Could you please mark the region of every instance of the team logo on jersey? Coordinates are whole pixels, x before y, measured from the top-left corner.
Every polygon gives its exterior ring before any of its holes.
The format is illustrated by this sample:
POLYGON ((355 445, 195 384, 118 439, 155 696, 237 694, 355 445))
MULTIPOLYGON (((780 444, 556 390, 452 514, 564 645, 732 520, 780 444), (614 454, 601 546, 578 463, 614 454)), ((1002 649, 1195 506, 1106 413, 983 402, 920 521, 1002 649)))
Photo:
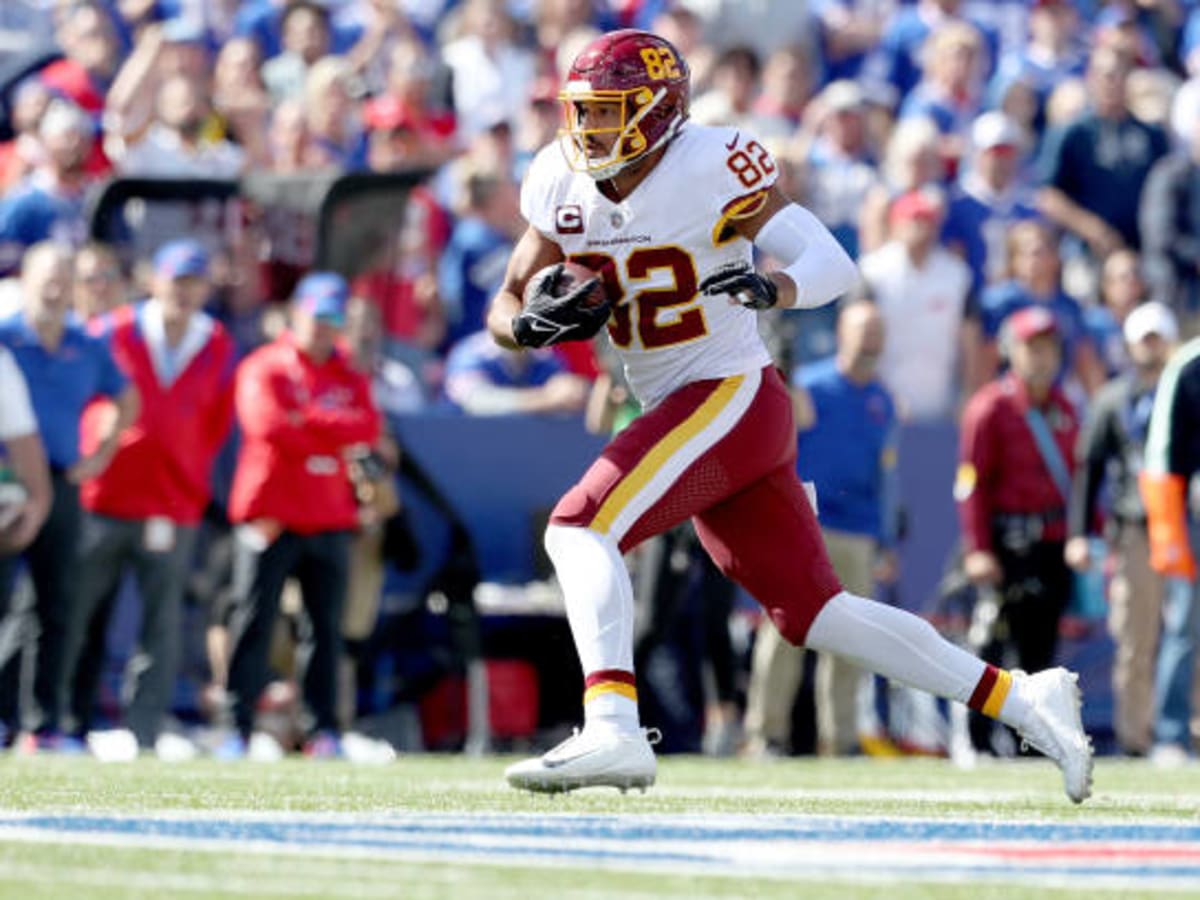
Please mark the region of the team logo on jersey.
POLYGON ((581 234, 584 230, 582 207, 576 204, 557 206, 555 216, 555 224, 556 232, 560 234, 581 234))

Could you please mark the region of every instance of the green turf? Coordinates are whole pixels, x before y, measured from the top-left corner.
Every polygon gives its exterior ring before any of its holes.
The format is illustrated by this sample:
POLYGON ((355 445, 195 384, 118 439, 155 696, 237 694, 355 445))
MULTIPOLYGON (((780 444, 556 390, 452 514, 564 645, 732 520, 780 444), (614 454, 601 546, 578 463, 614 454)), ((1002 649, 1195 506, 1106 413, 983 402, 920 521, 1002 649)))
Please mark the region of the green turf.
MULTIPOLYGON (((670 757, 661 761, 659 785, 645 795, 602 790, 549 798, 510 791, 501 781, 507 760, 418 755, 379 769, 295 759, 275 765, 199 762, 172 766, 148 759, 133 765, 103 765, 87 759, 11 758, 0 761, 0 808, 6 811, 151 813, 168 811, 219 810, 385 813, 399 811, 534 813, 758 813, 933 816, 999 819, 1196 821, 1200 766, 1164 772, 1139 763, 1101 762, 1096 769, 1096 796, 1079 808, 1062 797, 1058 774, 1047 762, 992 763, 967 772, 933 760, 780 761, 767 763, 670 757)), ((1065 892, 1008 885, 881 885, 784 881, 551 868, 456 865, 336 858, 0 842, 0 897, 147 897, 272 896, 460 898, 788 897, 971 898, 1096 896, 1096 891, 1065 892)))

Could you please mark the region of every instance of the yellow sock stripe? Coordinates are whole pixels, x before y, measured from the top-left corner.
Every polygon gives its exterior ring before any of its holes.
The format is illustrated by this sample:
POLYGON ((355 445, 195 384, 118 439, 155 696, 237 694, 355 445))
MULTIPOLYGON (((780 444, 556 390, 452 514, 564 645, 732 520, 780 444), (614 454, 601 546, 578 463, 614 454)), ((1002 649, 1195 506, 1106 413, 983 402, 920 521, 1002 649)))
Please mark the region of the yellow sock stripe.
POLYGON ((1000 669, 996 681, 985 702, 982 709, 983 714, 993 719, 998 718, 1004 703, 1012 686, 1012 676, 1008 671, 1000 669))
POLYGON ((616 693, 636 702, 637 698, 637 691, 635 686, 618 682, 602 682, 592 686, 585 691, 584 700, 585 704, 604 694, 611 693, 616 693))
POLYGON ((725 379, 691 415, 662 438, 607 497, 589 527, 602 534, 607 534, 613 522, 634 497, 640 492, 679 449, 714 420, 730 401, 746 377, 739 375, 725 379))

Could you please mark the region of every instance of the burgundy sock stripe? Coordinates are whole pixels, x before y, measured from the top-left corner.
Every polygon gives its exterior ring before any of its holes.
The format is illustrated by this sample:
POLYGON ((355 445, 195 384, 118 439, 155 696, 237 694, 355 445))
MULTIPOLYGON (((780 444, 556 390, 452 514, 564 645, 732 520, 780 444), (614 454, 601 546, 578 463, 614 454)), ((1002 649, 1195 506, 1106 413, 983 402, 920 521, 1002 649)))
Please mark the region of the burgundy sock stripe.
POLYGON ((983 707, 998 679, 999 671, 996 667, 988 664, 968 702, 969 708, 982 712, 983 707))
POLYGON ((608 682, 614 682, 626 684, 636 687, 636 679, 634 673, 624 670, 611 669, 607 670, 599 670, 588 675, 585 680, 585 688, 590 688, 598 684, 608 682))

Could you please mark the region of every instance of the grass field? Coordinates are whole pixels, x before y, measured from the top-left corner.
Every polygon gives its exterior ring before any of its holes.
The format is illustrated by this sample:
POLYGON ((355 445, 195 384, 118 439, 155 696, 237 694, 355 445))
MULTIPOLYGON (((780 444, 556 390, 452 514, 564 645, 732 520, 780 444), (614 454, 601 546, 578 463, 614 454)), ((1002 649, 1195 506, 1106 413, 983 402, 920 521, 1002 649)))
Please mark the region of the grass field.
POLYGON ((378 769, 296 759, 274 765, 197 762, 171 766, 154 760, 108 766, 82 758, 10 758, 0 761, 0 897, 359 897, 448 898, 803 897, 972 898, 1200 895, 1200 766, 1163 772, 1139 763, 1100 761, 1094 798, 1077 808, 1063 797, 1057 772, 1046 762, 991 763, 966 772, 934 760, 748 762, 682 758, 662 759, 658 785, 646 794, 597 790, 553 798, 515 793, 501 782, 507 760, 417 755, 378 769))

